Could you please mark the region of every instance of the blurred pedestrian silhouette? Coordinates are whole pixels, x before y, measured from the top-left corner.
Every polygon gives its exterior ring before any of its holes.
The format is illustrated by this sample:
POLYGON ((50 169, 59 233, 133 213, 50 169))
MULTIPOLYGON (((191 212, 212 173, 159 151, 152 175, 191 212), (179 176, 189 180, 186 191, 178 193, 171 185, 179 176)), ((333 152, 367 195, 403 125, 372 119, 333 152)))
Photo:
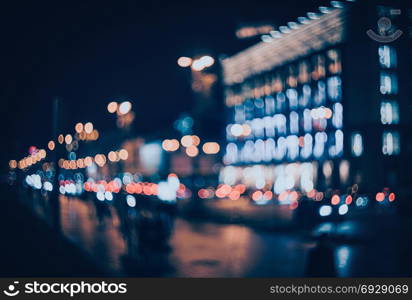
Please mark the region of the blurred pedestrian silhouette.
POLYGON ((323 234, 319 236, 317 244, 314 248, 309 251, 306 268, 306 277, 336 277, 337 275, 335 266, 334 253, 333 248, 329 245, 328 240, 328 234, 323 234))
POLYGON ((96 214, 99 226, 100 229, 104 228, 105 224, 105 218, 107 217, 111 217, 111 212, 107 204, 102 201, 98 200, 94 198, 93 201, 93 202, 95 206, 96 214))

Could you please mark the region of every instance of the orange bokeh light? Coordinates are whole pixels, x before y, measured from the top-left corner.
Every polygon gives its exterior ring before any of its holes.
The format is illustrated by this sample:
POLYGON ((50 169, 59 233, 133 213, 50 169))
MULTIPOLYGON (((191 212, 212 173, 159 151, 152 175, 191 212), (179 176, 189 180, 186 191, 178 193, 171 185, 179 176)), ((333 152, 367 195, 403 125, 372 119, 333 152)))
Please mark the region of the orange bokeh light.
POLYGON ((188 147, 187 147, 185 151, 186 153, 189 157, 193 157, 197 156, 199 152, 197 147, 193 145, 188 147))
POLYGON ((338 205, 340 203, 340 199, 339 195, 336 194, 332 196, 331 200, 331 204, 334 205, 338 205))
POLYGON ((252 195, 252 199, 255 201, 257 201, 261 199, 263 195, 264 194, 260 191, 255 191, 252 195))

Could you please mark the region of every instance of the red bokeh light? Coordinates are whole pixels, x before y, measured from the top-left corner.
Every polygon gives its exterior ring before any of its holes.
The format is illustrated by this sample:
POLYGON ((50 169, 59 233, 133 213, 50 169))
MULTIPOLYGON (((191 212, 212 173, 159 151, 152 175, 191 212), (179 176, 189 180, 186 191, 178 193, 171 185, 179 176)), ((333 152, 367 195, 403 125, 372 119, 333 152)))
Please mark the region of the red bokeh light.
POLYGON ((384 201, 385 197, 385 194, 381 192, 380 192, 376 194, 376 201, 380 202, 384 201))

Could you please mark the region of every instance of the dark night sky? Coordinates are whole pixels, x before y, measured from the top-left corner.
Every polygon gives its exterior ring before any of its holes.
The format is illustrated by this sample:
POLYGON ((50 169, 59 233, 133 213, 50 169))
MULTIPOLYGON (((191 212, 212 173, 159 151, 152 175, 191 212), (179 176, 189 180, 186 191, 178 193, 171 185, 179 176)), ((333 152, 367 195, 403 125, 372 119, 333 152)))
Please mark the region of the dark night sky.
POLYGON ((137 115, 136 132, 156 131, 169 126, 180 112, 189 110, 191 106, 191 94, 188 83, 188 73, 178 67, 175 60, 180 56, 201 53, 212 53, 215 57, 221 54, 232 54, 246 47, 247 43, 236 40, 235 31, 238 24, 244 22, 269 21, 280 26, 309 11, 316 11, 319 5, 327 5, 329 1, 305 1, 299 0, 277 1, 226 1, 161 2, 155 1, 142 4, 137 1, 120 1, 9 1, 0 6, 1 53, 0 57, 1 75, 0 99, 5 112, 2 117, 4 162, 24 155, 31 144, 42 146, 46 144, 51 134, 51 105, 53 97, 60 96, 64 102, 64 122, 67 131, 72 129, 76 122, 92 121, 102 131, 115 127, 114 119, 106 111, 107 102, 125 96, 132 100, 137 115))

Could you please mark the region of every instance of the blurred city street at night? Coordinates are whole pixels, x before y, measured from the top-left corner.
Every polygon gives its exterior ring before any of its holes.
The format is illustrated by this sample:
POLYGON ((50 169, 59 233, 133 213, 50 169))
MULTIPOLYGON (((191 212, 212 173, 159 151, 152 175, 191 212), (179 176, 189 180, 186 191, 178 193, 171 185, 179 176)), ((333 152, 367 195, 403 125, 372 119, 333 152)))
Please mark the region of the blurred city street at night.
POLYGON ((389 0, 341 1, 292 1, 202 3, 140 3, 136 1, 71 3, 29 3, 23 8, 11 3, 4 10, 5 45, 2 50, 4 78, 0 97, 4 108, 2 145, 0 234, 2 241, 0 276, 227 277, 399 277, 412 276, 412 181, 412 137, 411 70, 412 7, 404 1, 389 0))

